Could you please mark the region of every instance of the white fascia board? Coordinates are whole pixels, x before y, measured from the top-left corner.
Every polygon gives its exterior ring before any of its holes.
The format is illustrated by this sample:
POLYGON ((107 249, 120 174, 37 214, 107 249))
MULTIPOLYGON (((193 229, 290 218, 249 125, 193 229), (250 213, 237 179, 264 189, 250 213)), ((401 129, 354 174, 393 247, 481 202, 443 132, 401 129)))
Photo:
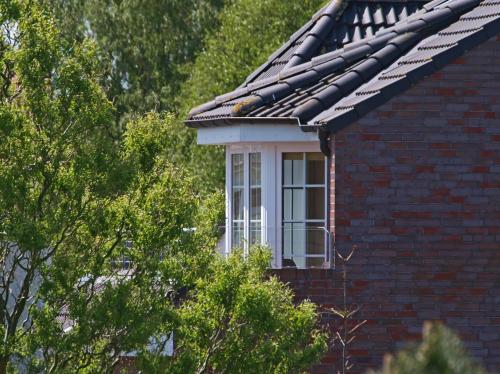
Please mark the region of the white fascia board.
POLYGON ((300 129, 298 125, 270 124, 241 124, 221 127, 199 128, 197 131, 197 141, 199 145, 226 145, 240 143, 263 143, 298 142, 317 142, 318 138, 316 132, 305 132, 300 129))

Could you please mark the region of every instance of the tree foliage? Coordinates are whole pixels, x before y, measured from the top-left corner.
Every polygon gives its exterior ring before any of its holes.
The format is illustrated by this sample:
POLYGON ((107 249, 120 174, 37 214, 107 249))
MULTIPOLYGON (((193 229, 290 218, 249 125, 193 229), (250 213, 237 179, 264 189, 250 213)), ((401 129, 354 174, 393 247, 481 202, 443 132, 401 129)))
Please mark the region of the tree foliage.
POLYGON ((94 44, 87 41, 72 43, 61 37, 47 10, 30 1, 2 2, 2 25, 6 31, 1 36, 0 68, 2 72, 0 111, 0 306, 2 341, 0 353, 0 372, 5 372, 9 360, 12 365, 28 365, 31 371, 56 372, 110 372, 123 351, 145 349, 150 337, 163 332, 164 325, 172 322, 173 304, 166 295, 195 280, 212 254, 217 239, 214 230, 220 204, 203 201, 211 207, 201 211, 202 201, 192 187, 192 178, 166 160, 164 149, 171 141, 168 129, 173 116, 148 117, 129 124, 122 146, 108 135, 113 123, 113 108, 98 83, 98 68, 94 44), (130 264, 126 270, 119 264, 124 257, 130 264), (185 230, 196 226, 201 229, 196 232, 185 230))
POLYGON ((4 372, 7 361, 30 326, 29 312, 37 304, 36 287, 48 260, 58 253, 63 253, 77 232, 92 221, 90 216, 103 209, 101 196, 114 193, 113 173, 109 170, 116 170, 113 151, 106 127, 112 117, 112 108, 93 76, 96 67, 95 50, 90 43, 72 45, 60 42, 54 22, 39 6, 25 1, 1 1, 2 31, 0 38, 0 67, 1 73, 0 120, 0 263, 2 267, 0 275, 0 315, 3 337, 0 354, 0 372, 4 372))
POLYGON ((423 340, 420 345, 410 349, 402 351, 395 356, 387 356, 385 360, 383 369, 378 373, 382 374, 475 374, 487 373, 470 358, 458 336, 448 329, 439 323, 434 323, 428 322, 424 325, 423 336, 423 340))
POLYGON ((194 64, 185 67, 191 72, 180 97, 181 101, 191 107, 212 99, 216 96, 234 89, 238 86, 277 49, 325 4, 324 0, 289 1, 273 0, 260 1, 250 0, 236 0, 226 6, 220 16, 220 27, 215 31, 211 31, 206 38, 206 49, 199 55, 194 64))
POLYGON ((42 0, 51 6, 67 38, 81 40, 86 36, 91 37, 98 45, 100 62, 106 67, 102 82, 110 100, 115 104, 118 122, 124 124, 133 113, 142 114, 152 110, 159 111, 174 111, 174 100, 186 75, 179 67, 193 61, 203 48, 203 35, 217 26, 217 14, 224 4, 223 0, 85 0, 42 0))
POLYGON ((245 260, 240 252, 233 253, 228 259, 218 258, 211 262, 205 277, 198 279, 194 288, 179 310, 180 323, 174 334, 176 342, 176 349, 174 359, 166 364, 167 372, 182 373, 289 373, 307 369, 320 359, 327 349, 327 337, 325 333, 317 329, 317 319, 316 306, 307 300, 296 306, 294 305, 292 291, 274 277, 268 278, 266 272, 271 259, 269 250, 261 247, 251 249, 249 259, 245 260))

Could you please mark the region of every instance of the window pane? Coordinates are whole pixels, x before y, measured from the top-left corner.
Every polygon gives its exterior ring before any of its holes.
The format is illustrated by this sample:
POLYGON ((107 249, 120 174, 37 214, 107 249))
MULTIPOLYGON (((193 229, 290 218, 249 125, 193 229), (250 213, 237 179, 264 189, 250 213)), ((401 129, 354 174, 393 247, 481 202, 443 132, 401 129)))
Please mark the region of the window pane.
POLYGON ((283 181, 284 185, 304 185, 304 166, 303 153, 283 153, 283 181))
POLYGON ((309 223, 307 226, 307 240, 306 238, 307 254, 310 255, 324 255, 325 251, 325 244, 326 234, 321 224, 309 223))
POLYGON ((261 188, 257 188, 253 187, 255 188, 251 188, 250 199, 250 219, 253 220, 260 220, 262 216, 261 211, 262 211, 261 206, 261 188))
POLYGON ((292 220, 292 216, 293 198, 293 190, 291 189, 284 189, 283 192, 283 220, 286 221, 290 221, 292 220))
POLYGON ((283 194, 283 209, 284 215, 283 217, 284 221, 291 221, 304 220, 304 189, 295 189, 285 188, 283 194))
POLYGON ((325 216, 325 189, 321 187, 319 188, 306 188, 307 200, 307 220, 323 220, 325 216))
POLYGON ((291 185, 292 183, 292 175, 293 165, 292 161, 286 160, 284 158, 283 163, 283 185, 291 185))
POLYGON ((244 226, 243 222, 234 222, 232 226, 232 247, 234 248, 239 247, 237 248, 242 248, 243 246, 244 226))
POLYGON ((235 220, 243 220, 244 218, 243 211, 244 203, 243 188, 237 187, 238 188, 233 188, 232 205, 233 209, 233 215, 232 219, 235 220))
MULTIPOLYGON (((306 264, 306 234, 305 225, 302 223, 298 223, 293 224, 289 223, 285 223, 283 227, 283 233, 282 231, 283 241, 283 260, 292 260, 295 265, 300 268, 304 268, 306 264)), ((291 266, 291 262, 287 261, 287 266, 291 266)))
POLYGON ((262 242, 261 234, 262 232, 262 227, 261 222, 251 222, 250 225, 250 245, 259 244, 263 243, 262 242))
POLYGON ((307 173, 306 184, 325 184, 325 157, 320 153, 306 153, 307 167, 307 173))
POLYGON ((295 220, 303 220, 305 215, 304 212, 304 190, 300 189, 294 189, 293 192, 293 200, 292 219, 295 220))
POLYGON ((288 223, 285 223, 283 227, 283 254, 284 258, 289 259, 292 257, 292 235, 293 231, 292 228, 292 224, 288 223))
POLYGON ((233 154, 232 157, 232 186, 238 186, 243 187, 244 185, 244 158, 243 154, 233 154))
POLYGON ((292 225, 293 229, 292 241, 293 240, 292 246, 293 250, 293 254, 297 256, 304 256, 306 252, 306 228, 304 223, 295 223, 292 225))
POLYGON ((261 154, 259 153, 252 153, 249 155, 250 165, 250 185, 253 186, 260 186, 261 184, 261 154))
POLYGON ((305 259, 306 251, 306 235, 305 224, 301 223, 294 223, 293 226, 292 244, 293 254, 293 259, 298 268, 306 268, 306 257, 305 259))

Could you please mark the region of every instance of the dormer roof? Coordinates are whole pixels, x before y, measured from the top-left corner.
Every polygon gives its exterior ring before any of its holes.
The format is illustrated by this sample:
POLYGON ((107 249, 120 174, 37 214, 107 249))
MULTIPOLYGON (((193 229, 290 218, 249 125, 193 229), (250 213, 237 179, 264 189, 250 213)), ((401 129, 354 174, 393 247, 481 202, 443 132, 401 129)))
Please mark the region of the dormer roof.
POLYGON ((320 130, 334 132, 348 125, 460 56, 470 49, 500 33, 500 2, 496 0, 460 0, 406 1, 334 0, 319 12, 297 32, 238 88, 192 110, 186 124, 195 128, 230 125, 236 123, 283 123, 298 124, 304 132, 320 130))

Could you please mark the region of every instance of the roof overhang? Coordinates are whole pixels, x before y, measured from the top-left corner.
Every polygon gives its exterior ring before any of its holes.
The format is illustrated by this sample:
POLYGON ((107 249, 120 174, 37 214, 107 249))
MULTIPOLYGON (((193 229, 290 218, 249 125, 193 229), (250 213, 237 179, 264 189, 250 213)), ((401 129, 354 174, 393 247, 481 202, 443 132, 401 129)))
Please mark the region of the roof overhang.
POLYGON ((259 121, 253 123, 242 121, 240 123, 223 126, 211 127, 197 127, 197 142, 201 145, 223 145, 243 143, 272 143, 295 142, 318 142, 318 136, 316 132, 304 132, 296 123, 278 123, 275 121, 259 121))

